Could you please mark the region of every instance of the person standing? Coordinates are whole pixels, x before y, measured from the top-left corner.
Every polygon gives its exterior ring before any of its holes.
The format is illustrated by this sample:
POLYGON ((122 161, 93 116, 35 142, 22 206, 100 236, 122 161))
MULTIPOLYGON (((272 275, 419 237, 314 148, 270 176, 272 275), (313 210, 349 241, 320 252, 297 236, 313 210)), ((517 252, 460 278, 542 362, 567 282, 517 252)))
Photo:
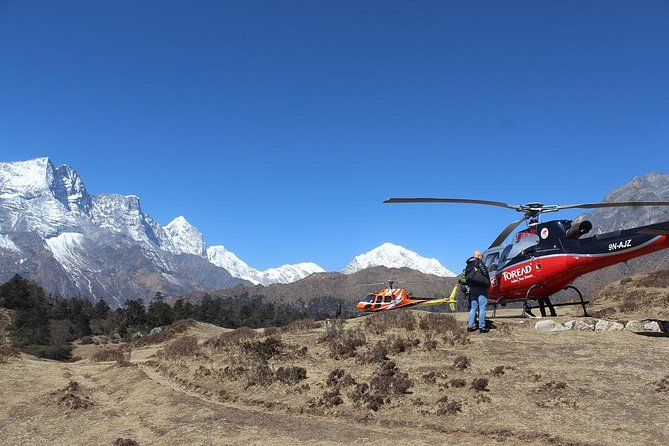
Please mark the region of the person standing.
POLYGON ((486 322, 485 318, 488 296, 488 290, 490 283, 489 273, 483 261, 481 252, 477 250, 473 252, 473 256, 466 261, 465 275, 469 289, 469 297, 470 309, 468 317, 468 332, 476 331, 475 319, 478 312, 478 325, 480 333, 486 333, 490 331, 486 327, 486 322))

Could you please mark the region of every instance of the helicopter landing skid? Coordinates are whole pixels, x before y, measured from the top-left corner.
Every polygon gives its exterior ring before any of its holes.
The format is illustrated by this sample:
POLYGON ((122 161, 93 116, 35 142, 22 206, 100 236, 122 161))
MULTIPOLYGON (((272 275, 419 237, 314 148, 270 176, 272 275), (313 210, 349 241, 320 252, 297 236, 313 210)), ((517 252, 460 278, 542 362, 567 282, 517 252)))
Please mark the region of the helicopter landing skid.
POLYGON ((564 290, 571 289, 575 290, 579 297, 579 301, 575 302, 558 303, 554 304, 547 298, 536 298, 540 305, 530 305, 528 301, 529 293, 535 285, 527 291, 525 300, 523 302, 523 312, 520 316, 536 318, 537 316, 532 313, 531 310, 539 308, 542 314, 542 318, 546 316, 545 311, 545 305, 548 306, 552 316, 557 316, 553 307, 578 305, 582 306, 584 317, 590 317, 587 311, 586 305, 589 304, 589 301, 584 300, 583 296, 579 289, 574 286, 570 285, 564 288, 564 290))

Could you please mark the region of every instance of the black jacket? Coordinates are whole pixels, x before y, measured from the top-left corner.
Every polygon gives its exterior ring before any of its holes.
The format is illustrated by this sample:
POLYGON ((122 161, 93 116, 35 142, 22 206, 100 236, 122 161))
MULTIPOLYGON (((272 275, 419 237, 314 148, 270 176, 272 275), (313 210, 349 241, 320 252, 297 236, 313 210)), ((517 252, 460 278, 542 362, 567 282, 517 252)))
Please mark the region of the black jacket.
MULTIPOLYGON (((466 272, 474 268, 478 268, 488 279, 490 279, 488 270, 484 263, 476 257, 471 257, 466 261, 467 265, 465 269, 466 272)), ((470 296, 474 297, 481 295, 488 296, 488 289, 489 287, 471 283, 468 283, 470 290, 470 296)))

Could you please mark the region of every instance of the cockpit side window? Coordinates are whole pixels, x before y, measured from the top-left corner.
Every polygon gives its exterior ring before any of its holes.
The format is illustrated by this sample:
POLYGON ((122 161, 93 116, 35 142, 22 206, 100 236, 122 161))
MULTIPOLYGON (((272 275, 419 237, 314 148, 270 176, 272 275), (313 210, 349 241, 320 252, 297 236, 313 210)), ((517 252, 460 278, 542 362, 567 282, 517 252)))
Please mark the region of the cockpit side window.
POLYGON ((484 262, 489 271, 495 271, 497 268, 499 256, 499 252, 495 252, 486 256, 484 262))

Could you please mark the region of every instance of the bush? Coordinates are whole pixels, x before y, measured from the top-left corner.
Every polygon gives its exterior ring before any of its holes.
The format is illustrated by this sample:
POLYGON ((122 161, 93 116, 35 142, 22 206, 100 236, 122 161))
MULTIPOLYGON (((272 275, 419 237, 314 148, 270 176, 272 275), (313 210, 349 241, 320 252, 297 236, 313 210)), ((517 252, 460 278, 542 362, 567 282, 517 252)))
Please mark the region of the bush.
POLYGON ((83 336, 80 341, 81 345, 88 345, 93 344, 93 340, 91 336, 83 336))
POLYGON ((120 348, 116 348, 112 349, 106 349, 100 350, 94 353, 91 358, 94 361, 99 362, 116 361, 119 363, 126 363, 129 358, 129 354, 125 352, 120 348))
POLYGON ((415 329, 416 321, 416 317, 410 310, 394 310, 374 314, 367 317, 364 322, 365 330, 375 334, 383 334, 389 331, 394 331, 397 329, 404 329, 408 331, 412 331, 415 329))
POLYGON ((197 356, 199 349, 196 336, 183 336, 173 341, 164 348, 158 352, 158 355, 168 358, 174 359, 186 356, 197 356))
POLYGON ((453 367, 458 368, 456 369, 463 370, 470 366, 470 359, 465 356, 458 356, 454 359, 454 363, 453 367))
POLYGON ((266 361, 274 357, 279 355, 282 351, 284 344, 280 339, 273 337, 269 337, 264 341, 247 341, 242 344, 243 349, 248 353, 264 361, 266 361))
POLYGON ((457 413, 462 411, 462 404, 457 401, 448 401, 448 397, 444 396, 438 400, 438 408, 436 414, 441 416, 446 415, 453 415, 457 413))
POLYGON ((471 388, 477 391, 487 391, 490 389, 487 389, 488 383, 488 378, 479 377, 478 378, 474 378, 474 379, 471 384, 471 388))
POLYGON ((462 331, 458 326, 455 317, 449 314, 437 313, 429 313, 422 317, 419 323, 419 328, 423 331, 431 331, 442 334, 453 332, 462 331))
POLYGON ((277 337, 281 335, 282 329, 277 327, 271 326, 273 327, 265 327, 263 330, 263 335, 267 337, 271 337, 275 336, 277 337))
POLYGON ((20 356, 20 350, 14 346, 6 345, 0 345, 0 363, 5 363, 9 361, 9 359, 20 356))
POLYGON ((294 384, 302 380, 306 379, 306 369, 301 367, 280 367, 276 372, 276 379, 286 384, 294 384))
POLYGON ((259 363, 254 366, 251 371, 247 378, 247 387, 255 386, 256 385, 263 386, 267 386, 273 383, 275 379, 275 376, 272 370, 268 364, 263 362, 264 363, 259 363))
POLYGON ((231 345, 237 345, 244 341, 258 337, 259 335, 256 331, 248 327, 241 327, 232 331, 226 332, 211 340, 206 341, 205 345, 209 346, 216 349, 222 349, 231 345))
POLYGON ((329 387, 334 387, 342 385, 345 386, 351 386, 356 384, 355 379, 347 372, 340 368, 338 368, 330 372, 326 381, 326 385, 329 387))
POLYGON ((286 331, 293 332, 298 332, 309 331, 321 327, 322 323, 317 322, 312 319, 306 318, 308 319, 300 319, 296 320, 284 327, 286 331))
POLYGON ((127 438, 117 438, 114 443, 113 446, 141 446, 137 442, 131 439, 127 438))
POLYGON ((329 338, 330 350, 330 354, 333 359, 342 359, 357 356, 357 348, 365 344, 366 340, 365 334, 358 330, 344 330, 339 337, 329 338))
POLYGON ((24 351, 29 354, 31 354, 43 358, 55 360, 66 360, 70 358, 72 348, 69 344, 67 345, 57 345, 53 346, 49 345, 37 345, 36 344, 25 346, 24 351))

